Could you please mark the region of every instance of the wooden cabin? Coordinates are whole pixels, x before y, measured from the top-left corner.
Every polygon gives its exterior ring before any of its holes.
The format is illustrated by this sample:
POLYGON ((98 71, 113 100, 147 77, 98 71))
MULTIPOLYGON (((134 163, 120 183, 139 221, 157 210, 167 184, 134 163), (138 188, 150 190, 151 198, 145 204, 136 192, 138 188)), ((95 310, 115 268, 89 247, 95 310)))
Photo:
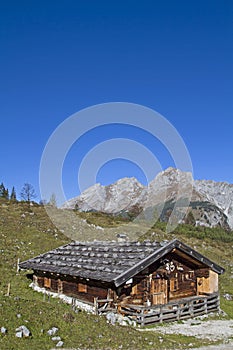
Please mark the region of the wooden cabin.
MULTIPOLYGON (((108 308, 114 308, 123 314, 158 315, 154 320, 163 321, 167 318, 160 315, 169 310, 179 310, 179 318, 183 318, 182 311, 186 317, 195 316, 195 307, 199 314, 217 310, 219 306, 218 285, 218 275, 223 273, 224 269, 190 247, 176 239, 171 241, 155 242, 118 242, 110 241, 102 242, 98 241, 88 242, 73 242, 18 264, 20 268, 33 270, 33 284, 48 291, 66 295, 98 308, 98 301, 107 303, 108 308)), ((141 324, 145 324, 145 316, 137 319, 144 320, 141 324)))

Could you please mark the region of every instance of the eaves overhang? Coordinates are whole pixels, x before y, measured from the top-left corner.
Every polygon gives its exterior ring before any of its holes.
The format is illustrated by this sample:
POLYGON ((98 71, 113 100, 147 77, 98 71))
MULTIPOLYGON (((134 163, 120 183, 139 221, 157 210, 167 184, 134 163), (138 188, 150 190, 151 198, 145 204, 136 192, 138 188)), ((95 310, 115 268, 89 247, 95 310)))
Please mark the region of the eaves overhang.
POLYGON ((176 238, 164 246, 154 252, 134 266, 121 274, 114 279, 114 283, 116 287, 118 287, 145 269, 153 263, 164 256, 170 252, 175 248, 183 252, 194 259, 201 263, 202 265, 207 266, 216 273, 220 274, 224 273, 225 269, 215 263, 185 244, 178 240, 176 238))

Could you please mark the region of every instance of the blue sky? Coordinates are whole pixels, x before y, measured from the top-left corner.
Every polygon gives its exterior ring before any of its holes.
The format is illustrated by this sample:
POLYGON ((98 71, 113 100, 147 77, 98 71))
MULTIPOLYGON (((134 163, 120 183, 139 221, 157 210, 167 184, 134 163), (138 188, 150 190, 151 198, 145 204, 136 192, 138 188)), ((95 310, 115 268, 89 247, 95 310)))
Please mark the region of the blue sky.
MULTIPOLYGON (((233 4, 231 0, 123 1, 24 1, 14 1, 0 2, 0 82, 1 150, 1 164, 0 181, 10 188, 14 185, 18 194, 26 181, 34 185, 39 198, 39 166, 42 153, 48 139, 57 126, 74 113, 84 108, 97 104, 117 101, 128 102, 144 105, 157 111, 170 121, 182 137, 189 151, 193 164, 194 178, 233 182, 233 166, 232 159, 233 139, 232 135, 233 125, 233 4)), ((81 158, 93 145, 112 137, 131 137, 153 150, 160 162, 163 169, 174 164, 159 145, 152 146, 154 141, 148 136, 119 127, 118 129, 108 128, 95 131, 89 136, 84 137, 79 145, 75 144, 70 151, 64 164, 64 189, 68 198, 77 194, 77 171, 81 158)), ((97 175, 97 180, 103 184, 110 183, 123 176, 134 176, 146 184, 145 174, 134 164, 123 160, 114 160, 104 165, 97 175)))

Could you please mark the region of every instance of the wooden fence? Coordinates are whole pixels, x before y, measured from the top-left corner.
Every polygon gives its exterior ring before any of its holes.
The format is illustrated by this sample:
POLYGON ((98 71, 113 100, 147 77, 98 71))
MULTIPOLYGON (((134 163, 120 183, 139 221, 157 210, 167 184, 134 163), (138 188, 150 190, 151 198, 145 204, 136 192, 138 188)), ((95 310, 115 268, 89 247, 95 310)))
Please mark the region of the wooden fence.
POLYGON ((112 306, 113 299, 100 299, 97 297, 95 298, 94 299, 94 308, 95 314, 103 314, 109 311, 115 311, 116 309, 116 307, 112 307, 111 304, 112 306))
POLYGON ((155 305, 146 307, 137 305, 121 305, 120 313, 124 315, 136 320, 139 325, 143 326, 155 323, 170 322, 179 320, 198 316, 212 312, 219 311, 220 304, 219 293, 214 293, 216 294, 203 295, 195 297, 187 298, 176 301, 174 301, 164 305, 155 305))

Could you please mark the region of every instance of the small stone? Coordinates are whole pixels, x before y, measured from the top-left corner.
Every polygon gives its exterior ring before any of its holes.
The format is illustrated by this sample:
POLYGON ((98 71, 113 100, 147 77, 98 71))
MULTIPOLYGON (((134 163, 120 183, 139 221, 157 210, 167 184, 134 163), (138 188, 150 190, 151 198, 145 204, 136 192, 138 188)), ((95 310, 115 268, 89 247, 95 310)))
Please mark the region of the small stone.
POLYGON ((227 293, 224 295, 224 298, 228 301, 232 301, 232 295, 231 295, 227 293))
POLYGON ((16 334, 16 337, 21 338, 23 337, 23 332, 21 331, 17 331, 19 332, 16 332, 15 336, 16 334))
POLYGON ((160 335, 158 338, 160 343, 162 343, 164 340, 160 335))
POLYGON ((57 334, 55 333, 59 330, 58 329, 57 327, 53 327, 47 331, 47 334, 51 336, 57 334))
POLYGON ((59 336, 54 336, 56 337, 52 337, 51 340, 54 341, 60 341, 61 339, 61 337, 59 336))
POLYGON ((7 329, 5 327, 1 327, 1 332, 2 334, 6 334, 7 333, 7 329))
POLYGON ((23 325, 19 327, 16 329, 17 334, 16 332, 16 335, 18 337, 20 337, 25 336, 23 337, 27 337, 31 336, 31 332, 30 331, 26 326, 23 325), (19 333, 22 333, 22 336, 21 336, 20 335, 19 333), (18 336, 17 335, 18 334, 18 336))
POLYGON ((56 345, 56 347, 62 347, 64 343, 63 341, 59 341, 56 345))
POLYGON ((115 325, 116 321, 116 317, 115 313, 111 312, 108 312, 106 315, 106 317, 109 323, 112 323, 110 324, 115 325))
POLYGON ((17 314, 17 318, 21 318, 21 314, 17 314))
POLYGON ((201 321, 197 320, 192 320, 190 324, 192 326, 200 325, 201 323, 201 321))

